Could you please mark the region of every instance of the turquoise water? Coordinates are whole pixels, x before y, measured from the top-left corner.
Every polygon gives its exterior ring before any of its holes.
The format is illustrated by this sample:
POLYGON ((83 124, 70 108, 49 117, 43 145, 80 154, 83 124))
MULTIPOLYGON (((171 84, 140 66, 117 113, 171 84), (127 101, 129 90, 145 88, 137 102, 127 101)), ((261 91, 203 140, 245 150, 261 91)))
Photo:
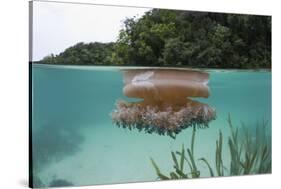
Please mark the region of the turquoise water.
MULTIPOLYGON (((129 99, 122 94, 123 82, 122 74, 118 68, 108 67, 100 67, 32 65, 32 104, 33 174, 37 183, 42 182, 45 186, 58 179, 70 182, 74 185, 87 185, 132 182, 152 181, 156 180, 157 176, 149 158, 153 158, 161 168, 161 172, 168 173, 172 168, 173 164, 170 154, 171 150, 180 150, 182 143, 189 147, 192 130, 189 128, 178 134, 175 140, 167 136, 162 136, 123 129, 113 125, 110 116, 118 99, 129 99)), ((226 120, 229 113, 231 115, 233 123, 238 126, 243 122, 250 130, 259 121, 268 120, 271 129, 271 72, 265 71, 208 70, 204 70, 210 74, 209 86, 211 91, 210 97, 206 99, 202 98, 196 100, 209 104, 217 110, 217 119, 211 122, 208 129, 199 129, 196 134, 195 152, 198 158, 203 157, 209 159, 212 166, 214 165, 215 143, 220 129, 226 138, 229 134, 229 128, 226 120)), ((209 176, 207 166, 199 163, 202 169, 201 175, 205 177, 209 176)), ((225 153, 225 162, 228 163, 230 157, 225 153)), ((227 144, 223 145, 223 150, 226 151, 227 144)))

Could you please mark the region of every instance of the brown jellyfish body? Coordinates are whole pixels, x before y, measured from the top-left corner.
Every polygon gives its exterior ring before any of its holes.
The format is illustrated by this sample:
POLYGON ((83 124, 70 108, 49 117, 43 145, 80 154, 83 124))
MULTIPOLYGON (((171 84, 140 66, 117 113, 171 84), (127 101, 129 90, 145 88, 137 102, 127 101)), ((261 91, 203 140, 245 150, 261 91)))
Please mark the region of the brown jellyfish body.
POLYGON ((191 99, 188 97, 201 97, 208 98, 210 94, 208 85, 209 77, 208 73, 191 70, 163 69, 141 69, 137 70, 123 70, 124 84, 123 92, 127 97, 138 98, 142 101, 133 102, 117 101, 116 108, 111 115, 112 119, 115 124, 124 128, 143 130, 148 133, 157 133, 164 136, 166 134, 173 137, 184 129, 190 127, 197 127, 204 128, 208 127, 208 123, 216 118, 216 111, 208 105, 191 99))

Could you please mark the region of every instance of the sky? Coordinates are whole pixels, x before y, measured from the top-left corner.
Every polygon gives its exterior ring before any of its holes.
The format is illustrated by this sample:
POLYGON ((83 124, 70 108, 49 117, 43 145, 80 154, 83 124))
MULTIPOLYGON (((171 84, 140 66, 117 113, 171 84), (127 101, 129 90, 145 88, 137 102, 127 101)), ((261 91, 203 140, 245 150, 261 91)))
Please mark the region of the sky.
POLYGON ((147 8, 117 7, 113 6, 94 5, 84 4, 59 3, 51 2, 37 2, 39 1, 33 3, 33 33, 32 44, 33 42, 32 60, 37 61, 52 53, 57 54, 64 51, 67 48, 74 45, 79 42, 113 42, 117 39, 119 30, 123 27, 123 22, 126 18, 130 18, 134 16, 141 17, 145 12, 151 10, 147 8))

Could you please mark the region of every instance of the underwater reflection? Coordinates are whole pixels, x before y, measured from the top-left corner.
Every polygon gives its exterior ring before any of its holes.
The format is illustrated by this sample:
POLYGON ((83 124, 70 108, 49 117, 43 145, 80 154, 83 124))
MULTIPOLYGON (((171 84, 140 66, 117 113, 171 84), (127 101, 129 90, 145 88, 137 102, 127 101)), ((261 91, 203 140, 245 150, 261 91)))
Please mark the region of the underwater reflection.
POLYGON ((127 102, 119 99, 116 104, 116 108, 111 115, 113 121, 117 126, 131 129, 136 128, 140 131, 143 130, 148 133, 157 133, 160 135, 168 135, 173 137, 184 129, 190 127, 195 127, 204 128, 208 127, 209 122, 216 118, 216 113, 215 109, 206 104, 191 99, 188 97, 201 97, 208 98, 210 94, 208 84, 209 78, 209 74, 204 72, 189 70, 165 69, 141 69, 136 70, 123 70, 124 85, 123 92, 127 97, 138 98, 142 99, 142 101, 134 102, 127 102))

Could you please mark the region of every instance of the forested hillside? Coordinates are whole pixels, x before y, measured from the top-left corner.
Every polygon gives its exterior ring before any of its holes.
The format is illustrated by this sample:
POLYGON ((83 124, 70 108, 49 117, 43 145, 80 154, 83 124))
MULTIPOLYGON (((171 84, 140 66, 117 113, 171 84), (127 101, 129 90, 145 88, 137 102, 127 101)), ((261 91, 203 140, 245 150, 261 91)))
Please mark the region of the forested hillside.
POLYGON ((87 44, 79 43, 67 49, 58 55, 51 55, 46 57, 38 63, 58 64, 93 65, 118 65, 141 66, 167 66, 219 68, 271 68, 271 17, 267 16, 244 15, 185 11, 172 10, 152 9, 139 19, 133 18, 129 18, 125 20, 117 41, 112 43, 101 43, 95 42, 87 44))

